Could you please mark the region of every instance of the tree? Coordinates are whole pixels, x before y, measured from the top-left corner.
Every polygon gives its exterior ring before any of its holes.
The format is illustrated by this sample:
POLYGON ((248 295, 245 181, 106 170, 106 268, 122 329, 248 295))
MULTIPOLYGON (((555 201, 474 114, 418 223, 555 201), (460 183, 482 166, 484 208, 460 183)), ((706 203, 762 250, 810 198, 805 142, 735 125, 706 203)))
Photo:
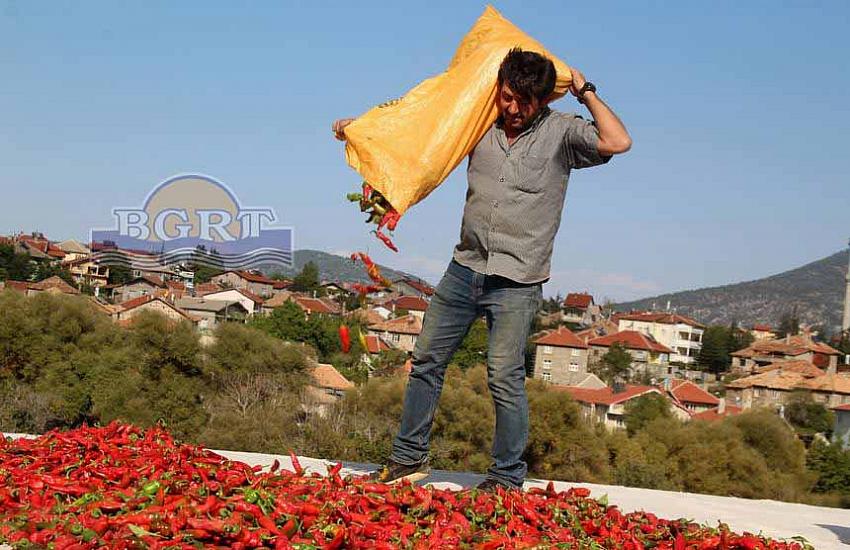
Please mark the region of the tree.
POLYGON ((8 244, 4 244, 0 246, 0 274, 2 279, 22 280, 23 281, 29 280, 33 271, 29 255, 16 253, 14 246, 8 244))
POLYGON ((730 365, 730 359, 728 347, 729 343, 729 329, 722 326, 709 326, 704 330, 702 346, 697 359, 698 365, 703 369, 718 375, 728 369, 730 365))
POLYGON ((461 368, 463 370, 467 370, 479 364, 486 364, 488 345, 488 330, 485 322, 480 319, 476 319, 470 327, 468 332, 450 362, 461 368))
POLYGON ((299 274, 294 277, 293 282, 290 288, 295 291, 308 292, 316 291, 318 295, 324 295, 324 290, 320 285, 318 266, 313 262, 309 260, 303 267, 299 274))
POLYGON ((128 266, 120 263, 109 264, 109 272, 108 283, 111 285, 120 285, 125 283, 132 279, 132 271, 128 266))
POLYGON ((800 323, 797 306, 795 304, 790 310, 786 310, 781 316, 779 325, 777 331, 777 338, 783 338, 787 335, 795 335, 799 334, 800 328, 800 323))
POLYGON ((622 343, 615 342, 596 364, 592 365, 590 370, 608 384, 612 386, 615 382, 628 381, 631 367, 632 357, 622 343))
POLYGON ((626 404, 625 411, 625 421, 627 433, 632 436, 651 422, 659 418, 671 418, 670 405, 669 401, 662 395, 655 393, 650 393, 631 400, 626 404))
POLYGON ((785 419, 801 434, 828 433, 832 431, 834 422, 833 413, 826 408, 823 404, 815 402, 810 393, 806 391, 794 391, 785 407, 784 414, 785 419))

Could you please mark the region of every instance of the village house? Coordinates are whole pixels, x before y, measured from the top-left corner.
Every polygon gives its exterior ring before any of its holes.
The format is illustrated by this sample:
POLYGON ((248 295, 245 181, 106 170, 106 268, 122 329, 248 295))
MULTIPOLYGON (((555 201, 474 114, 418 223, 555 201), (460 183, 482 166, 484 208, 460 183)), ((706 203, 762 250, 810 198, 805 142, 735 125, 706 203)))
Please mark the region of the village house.
POLYGON ((768 340, 775 339, 776 335, 771 326, 766 324, 755 324, 750 330, 749 332, 753 337, 755 341, 762 340, 768 340))
POLYGON ((145 295, 122 303, 116 309, 112 315, 113 319, 121 324, 126 324, 142 311, 153 311, 165 315, 168 319, 176 322, 187 321, 197 326, 199 320, 195 317, 182 310, 162 297, 150 295, 145 295))
POLYGON ((341 315, 341 311, 337 305, 331 301, 319 298, 315 298, 300 296, 297 295, 292 298, 295 302, 305 313, 308 317, 315 314, 337 316, 341 315))
POLYGON ((99 293, 99 289, 108 286, 109 271, 109 267, 105 265, 101 265, 90 258, 85 257, 62 262, 62 266, 68 269, 73 280, 79 285, 87 285, 95 288, 95 292, 99 293))
POLYGON ((651 377, 663 378, 672 373, 669 363, 672 350, 656 341, 652 337, 640 332, 632 330, 626 330, 589 340, 587 344, 589 349, 588 365, 597 364, 615 343, 622 345, 632 358, 631 371, 632 376, 639 374, 645 374, 651 377))
POLYGON ((725 398, 721 398, 717 407, 691 414, 691 420, 708 421, 718 421, 728 417, 737 415, 742 413, 744 409, 740 407, 732 405, 727 405, 725 398))
POLYGON ((217 283, 209 281, 206 282, 194 284, 192 289, 194 296, 201 297, 207 294, 218 291, 223 289, 223 287, 217 283))
POLYGON ((401 313, 407 314, 407 313, 415 315, 422 321, 429 304, 429 302, 420 296, 402 296, 385 302, 380 307, 389 312, 389 316, 395 316, 401 313))
POLYGON ((563 302, 561 320, 563 322, 577 324, 575 325, 589 326, 596 322, 602 318, 602 311, 600 306, 595 303, 592 295, 585 293, 569 293, 563 302))
POLYGON ((329 364, 315 363, 309 370, 310 382, 304 389, 301 397, 303 410, 308 413, 312 413, 322 417, 326 416, 329 409, 348 390, 355 387, 353 383, 343 376, 336 368, 329 364))
POLYGON ((695 362, 702 346, 702 340, 705 326, 690 318, 679 314, 669 313, 637 312, 639 313, 617 314, 614 318, 617 322, 619 331, 632 330, 637 331, 652 337, 656 341, 671 350, 669 361, 675 363, 690 364, 695 362))
POLYGON ((62 259, 63 262, 67 262, 90 257, 91 251, 84 245, 73 239, 69 239, 59 243, 56 246, 65 253, 64 257, 62 259))
POLYGON ((535 357, 532 377, 538 379, 560 385, 574 386, 583 380, 587 372, 588 358, 588 345, 566 327, 562 326, 555 330, 547 331, 541 336, 533 340, 535 347, 535 357))
POLYGON ((168 287, 163 279, 156 276, 147 275, 136 277, 122 284, 107 287, 111 292, 111 298, 114 303, 119 304, 142 296, 151 295, 165 296, 168 292, 168 287))
POLYGON ((671 379, 667 378, 661 387, 671 399, 679 404, 692 414, 694 414, 716 409, 721 403, 720 399, 708 392, 691 381, 678 379, 671 379))
MULTIPOLYGON (((625 429, 626 407, 629 402, 642 396, 654 394, 664 397, 664 393, 658 388, 653 386, 627 385, 616 389, 609 387, 592 389, 553 385, 552 389, 570 394, 580 405, 584 416, 590 421, 601 424, 609 429, 625 429)), ((682 420, 689 420, 690 416, 685 410, 675 404, 671 403, 670 409, 674 416, 682 420)))
POLYGON ((239 302, 248 313, 250 315, 262 313, 263 309, 264 299, 250 291, 244 288, 229 288, 207 293, 203 295, 204 300, 209 301, 214 301, 239 302))
POLYGON ((829 408, 850 402, 850 376, 837 373, 832 369, 823 370, 806 360, 781 360, 774 363, 760 367, 756 370, 756 374, 735 380, 727 385, 727 398, 729 402, 746 409, 757 407, 779 408, 786 403, 794 391, 805 391, 810 393, 815 401, 822 403, 829 408))
POLYGON ((325 282, 320 285, 325 291, 329 297, 337 297, 341 296, 348 297, 351 293, 348 289, 344 287, 341 283, 331 281, 329 282, 325 282))
POLYGON ((748 374, 756 371, 757 367, 766 365, 784 360, 788 361, 795 360, 811 363, 822 369, 836 369, 841 352, 824 343, 814 341, 809 333, 797 335, 788 335, 784 338, 759 340, 755 341, 748 347, 732 353, 732 371, 736 373, 743 373, 748 374))
POLYGON ((412 296, 422 298, 430 298, 434 292, 434 288, 423 281, 409 278, 400 278, 392 281, 392 290, 399 296, 412 296))
POLYGON ((401 349, 405 351, 412 352, 414 348, 416 341, 422 329, 422 321, 415 315, 409 314, 405 316, 380 322, 369 326, 368 329, 368 334, 379 336, 385 341, 397 349, 401 349))
POLYGON ((79 295, 80 291, 66 282, 65 280, 58 276, 53 276, 37 282, 25 281, 6 280, 4 286, 9 289, 18 291, 23 293, 27 296, 32 296, 44 292, 50 294, 60 294, 79 295))
POLYGON ((218 324, 226 322, 237 322, 244 323, 251 314, 239 300, 210 300, 206 298, 184 297, 176 300, 175 305, 182 310, 198 319, 198 330, 210 330, 215 328, 218 324))
POLYGON ((345 318, 358 321, 363 325, 367 326, 382 322, 388 319, 384 315, 375 308, 363 307, 350 311, 345 314, 345 318))
POLYGON ((275 291, 276 282, 280 290, 284 290, 287 285, 285 281, 276 281, 260 273, 242 270, 235 270, 233 271, 227 271, 211 278, 211 281, 228 288, 244 289, 263 298, 268 298, 272 297, 275 291))

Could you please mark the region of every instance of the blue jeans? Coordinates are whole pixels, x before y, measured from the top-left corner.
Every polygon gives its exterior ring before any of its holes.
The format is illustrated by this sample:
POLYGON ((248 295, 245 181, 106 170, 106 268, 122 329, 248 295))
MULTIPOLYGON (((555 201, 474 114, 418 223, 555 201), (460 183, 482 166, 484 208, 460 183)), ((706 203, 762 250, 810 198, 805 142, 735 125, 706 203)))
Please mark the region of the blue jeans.
POLYGON ((528 284, 518 283, 503 277, 478 273, 452 260, 437 287, 424 317, 423 328, 413 351, 411 372, 407 384, 400 430, 394 441, 391 459, 399 463, 410 465, 423 461, 428 456, 430 433, 447 366, 474 321, 484 315, 488 330, 487 372, 489 389, 495 405, 496 426, 491 454, 493 462, 487 472, 488 477, 515 487, 521 487, 527 472, 527 464, 521 460, 528 438, 528 404, 525 386, 525 348, 531 325, 542 299, 542 283, 528 284))

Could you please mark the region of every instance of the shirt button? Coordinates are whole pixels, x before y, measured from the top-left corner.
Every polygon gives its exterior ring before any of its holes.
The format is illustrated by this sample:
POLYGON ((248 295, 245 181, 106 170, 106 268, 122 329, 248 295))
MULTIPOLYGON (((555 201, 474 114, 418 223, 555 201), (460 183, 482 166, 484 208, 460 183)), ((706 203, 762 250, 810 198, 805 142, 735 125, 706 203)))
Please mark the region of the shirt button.
POLYGON ((500 177, 499 180, 499 182, 504 182, 505 180, 505 178, 504 177, 500 177))
POLYGON ((510 157, 510 152, 508 152, 510 151, 506 152, 506 157, 510 157))

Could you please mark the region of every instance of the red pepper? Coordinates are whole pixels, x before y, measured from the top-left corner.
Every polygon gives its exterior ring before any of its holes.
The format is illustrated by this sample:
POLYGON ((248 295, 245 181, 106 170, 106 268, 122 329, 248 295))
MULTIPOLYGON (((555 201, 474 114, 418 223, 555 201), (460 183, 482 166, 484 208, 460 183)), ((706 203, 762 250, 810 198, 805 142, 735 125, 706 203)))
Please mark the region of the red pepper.
POLYGON ((343 353, 348 353, 350 349, 351 344, 349 330, 347 326, 342 323, 339 328, 339 335, 341 346, 343 353))

